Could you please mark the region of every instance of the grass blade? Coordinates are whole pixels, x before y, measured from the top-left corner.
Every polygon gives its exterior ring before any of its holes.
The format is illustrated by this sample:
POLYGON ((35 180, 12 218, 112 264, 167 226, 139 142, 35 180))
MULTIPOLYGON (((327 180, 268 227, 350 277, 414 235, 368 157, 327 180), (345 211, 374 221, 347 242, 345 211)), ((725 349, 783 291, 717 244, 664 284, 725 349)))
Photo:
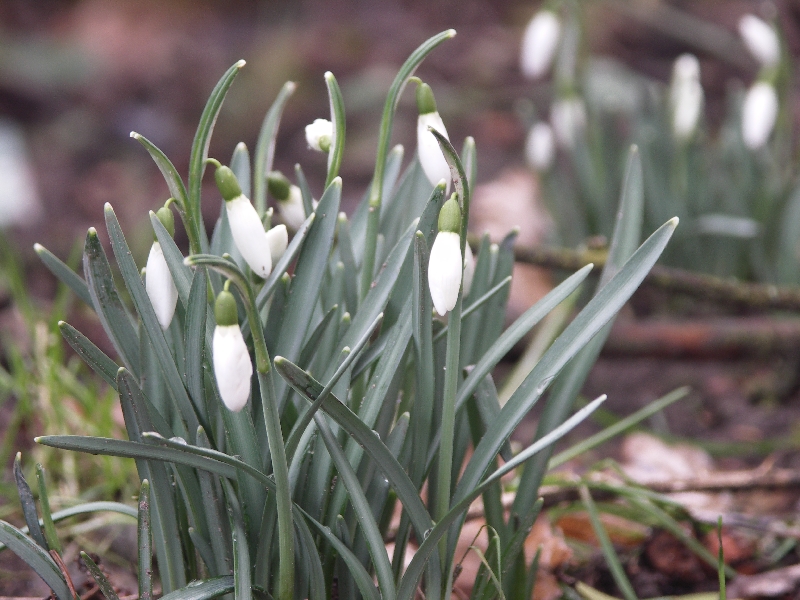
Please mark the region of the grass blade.
POLYGON ((153 596, 152 565, 152 546, 150 500, 150 485, 148 479, 142 480, 138 502, 137 529, 138 582, 139 600, 152 600, 153 596))
MULTIPOLYGON (((80 556, 82 561, 94 579, 106 600, 119 600, 118 596, 114 590, 111 584, 100 569, 86 552, 81 551, 80 556)), ((140 594, 140 600, 144 599, 140 594)))
POLYGON ((326 85, 328 90, 333 134, 328 155, 328 170, 325 185, 326 189, 338 175, 342 160, 345 141, 345 112, 344 101, 338 84, 333 74, 329 71, 324 74, 326 85))
POLYGON ((41 464, 36 463, 36 472, 42 517, 41 521, 43 525, 45 538, 47 542, 47 547, 61 554, 62 550, 52 518, 48 494, 46 486, 45 474, 44 469, 41 464))
POLYGON ((15 457, 13 469, 14 476, 23 513, 31 537, 46 553, 49 549, 44 534, 39 524, 39 520, 34 497, 30 487, 25 478, 21 466, 21 453, 18 452, 15 457))
POLYGON ((114 389, 117 390, 116 375, 119 369, 119 365, 109 357, 84 335, 76 329, 64 321, 59 321, 58 325, 63 337, 83 360, 90 367, 108 384, 114 389))

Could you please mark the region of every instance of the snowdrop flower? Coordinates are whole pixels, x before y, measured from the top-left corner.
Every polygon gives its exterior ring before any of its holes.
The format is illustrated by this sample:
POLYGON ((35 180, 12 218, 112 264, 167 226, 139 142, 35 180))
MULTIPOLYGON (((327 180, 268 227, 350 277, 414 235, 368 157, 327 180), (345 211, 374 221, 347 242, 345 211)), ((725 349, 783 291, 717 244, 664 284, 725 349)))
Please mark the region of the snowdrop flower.
POLYGON ((554 59, 561 33, 561 25, 560 21, 554 12, 547 10, 541 10, 531 20, 527 26, 523 36, 521 47, 521 69, 524 75, 531 79, 538 79, 548 71, 554 59))
POLYGON ((465 250, 463 274, 463 279, 462 283, 464 296, 467 296, 470 292, 475 273, 475 261, 473 253, 468 242, 465 246, 465 250))
POLYGON ((558 100, 551 106, 550 120, 557 141, 563 148, 572 149, 576 144, 586 127, 587 118, 585 105, 582 99, 576 95, 571 95, 558 100))
POLYGON ((420 83, 416 91, 416 100, 419 113, 417 128, 418 155, 421 166, 431 185, 436 186, 443 178, 447 183, 447 191, 449 191, 451 176, 449 166, 435 137, 429 130, 429 126, 449 140, 448 133, 438 112, 433 92, 428 84, 420 83))
POLYGON ((428 271, 429 287, 433 303, 437 313, 442 316, 454 308, 457 301, 462 281, 462 275, 464 268, 464 263, 462 259, 460 234, 461 226, 461 210, 454 194, 443 206, 440 212, 438 221, 439 231, 431 248, 428 271))
POLYGON ((215 316, 217 323, 213 338, 213 366, 221 399, 227 408, 235 413, 241 411, 247 403, 250 393, 250 384, 253 371, 252 363, 239 326, 236 302, 226 283, 225 289, 218 295, 215 304, 215 316))
POLYGON ((327 153, 330 148, 331 142, 333 138, 333 125, 330 120, 322 119, 315 119, 313 123, 306 126, 305 133, 307 142, 310 148, 318 151, 327 153))
MULTIPOLYGON (((169 327, 174 314, 178 297, 178 293, 167 264, 160 244, 156 238, 151 247, 146 266, 146 275, 145 288, 154 310, 160 326, 165 330, 169 327)), ((171 236, 174 236, 174 219, 171 211, 167 206, 160 208, 156 214, 171 236)))
POLYGON ((268 276, 272 268, 272 260, 269 240, 257 212, 248 198, 244 196, 234 174, 228 166, 218 166, 215 175, 217 185, 224 199, 230 228, 234 242, 244 259, 255 274, 264 279, 268 276))
POLYGON ((273 171, 268 174, 267 180, 268 188, 271 195, 277 200, 278 210, 285 224, 290 228, 296 231, 301 227, 305 220, 306 216, 302 198, 302 193, 299 187, 290 183, 290 182, 283 174, 278 171, 273 171))
POLYGON ((273 263, 277 262, 284 254, 288 246, 288 232, 285 224, 281 224, 266 231, 266 234, 269 244, 271 256, 273 263))
POLYGON ((780 59, 780 43, 777 35, 773 27, 761 19, 751 14, 746 14, 739 20, 739 32, 745 44, 750 52, 763 67, 773 67, 777 65, 780 59))
POLYGON ((778 98, 775 89, 769 82, 758 81, 748 91, 745 97, 742 109, 742 133, 745 144, 752 150, 762 147, 767 141, 774 127, 778 111, 778 98))
POLYGON ((555 156, 555 142, 552 128, 546 123, 541 121, 534 124, 529 131, 526 141, 525 148, 525 154, 529 164, 539 171, 546 171, 551 167, 555 156))
POLYGON ((674 62, 670 92, 670 98, 672 113, 672 125, 674 137, 680 141, 685 141, 689 139, 696 129, 700 115, 704 96, 702 87, 700 83, 700 65, 696 57, 690 54, 683 54, 674 62))

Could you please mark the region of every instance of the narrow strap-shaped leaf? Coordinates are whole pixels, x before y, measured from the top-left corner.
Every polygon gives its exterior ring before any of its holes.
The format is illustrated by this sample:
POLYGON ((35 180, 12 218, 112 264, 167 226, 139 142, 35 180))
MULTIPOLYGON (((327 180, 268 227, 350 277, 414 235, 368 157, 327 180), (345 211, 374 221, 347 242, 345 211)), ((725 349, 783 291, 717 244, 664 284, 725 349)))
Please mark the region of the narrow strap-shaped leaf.
POLYGON ((94 371, 109 385, 116 390, 117 385, 116 380, 116 375, 119 369, 119 365, 109 357, 84 335, 76 329, 64 321, 59 321, 58 325, 63 337, 76 352, 86 363, 94 371))
POLYGON ((548 350, 530 374, 505 405, 497 419, 493 422, 469 461, 454 495, 454 501, 459 501, 477 484, 491 461, 517 425, 553 379, 563 368, 620 309, 639 285, 662 252, 677 225, 677 219, 673 219, 656 231, 636 252, 611 281, 592 299, 548 350))
POLYGON ((280 92, 265 116, 257 141, 254 160, 253 177, 253 197, 254 205, 259 215, 263 217, 266 209, 266 176, 272 168, 274 156, 275 141, 282 113, 288 100, 295 90, 297 85, 293 82, 286 82, 282 87, 280 92))
POLYGON ((74 600, 63 574, 59 568, 47 552, 30 538, 25 535, 18 529, 4 521, 0 520, 0 541, 32 568, 53 591, 59 600, 74 600))
POLYGON ((372 578, 350 549, 335 535, 331 532, 330 528, 322 525, 310 517, 306 517, 311 524, 313 524, 322 536, 334 549, 345 563, 362 596, 367 600, 381 600, 381 597, 373 582, 372 578))
MULTIPOLYGON (((512 276, 507 276, 478 298, 462 311, 462 321, 485 306, 491 301, 497 298, 501 291, 507 291, 512 280, 512 276)), ((435 342, 441 339, 446 335, 447 329, 447 324, 436 333, 432 340, 435 342)))
POLYGON ((18 452, 15 457, 13 469, 14 476, 23 513, 31 537, 46 553, 49 549, 44 534, 40 525, 34 497, 30 487, 22 472, 21 463, 21 453, 18 452))
POLYGON ((41 464, 36 463, 36 472, 42 518, 41 519, 48 548, 61 554, 62 550, 51 514, 48 491, 46 487, 45 472, 41 464))
MULTIPOLYGON (((82 561, 94 579, 106 600, 120 600, 112 585, 101 570, 86 552, 82 551, 81 550, 80 555, 82 561)), ((140 600, 143 598, 140 594, 140 600)))
POLYGON ((340 213, 338 220, 337 238, 339 254, 341 260, 345 268, 344 274, 345 280, 344 284, 346 308, 351 314, 355 314, 358 309, 357 267, 350 236, 350 226, 345 213, 340 213))
POLYGON ((320 341, 326 333, 329 326, 334 322, 334 318, 338 313, 338 305, 333 305, 323 317, 319 323, 308 337, 298 360, 299 365, 308 365, 318 349, 320 341))
POLYGON ((203 365, 206 349, 206 329, 208 305, 207 293, 208 279, 205 271, 195 271, 187 305, 184 333, 184 344, 186 349, 185 366, 186 386, 195 404, 204 404, 205 400, 204 373, 203 365))
POLYGON ((151 344, 176 408, 184 419, 190 431, 195 431, 199 423, 198 419, 206 421, 205 406, 193 403, 185 388, 182 376, 176 364, 136 266, 116 216, 110 204, 105 205, 105 217, 111 243, 121 274, 139 315, 146 334, 151 344))
POLYGON ((153 596, 152 565, 152 544, 150 498, 150 485, 148 479, 142 480, 138 502, 137 531, 138 580, 139 600, 152 600, 153 596))
POLYGON ((223 480, 223 487, 226 496, 232 536, 233 558, 234 593, 235 600, 248 600, 252 599, 251 580, 251 567, 247 536, 242 512, 238 502, 236 493, 229 481, 223 480))
MULTIPOLYGON (((432 525, 431 518, 421 501, 416 489, 403 468, 386 447, 368 426, 335 396, 331 395, 322 405, 322 409, 340 426, 360 444, 364 445, 364 450, 376 461, 397 493, 398 497, 408 511, 418 535, 423 535, 432 525)), ((323 386, 307 373, 287 360, 276 358, 274 362, 277 371, 289 382, 293 389, 305 397, 309 402, 313 402, 323 390, 323 386)))
POLYGON ((307 566, 309 590, 309 600, 327 600, 324 576, 321 560, 312 536, 304 518, 301 518, 294 521, 298 539, 300 543, 299 545, 305 557, 305 561, 307 566))
POLYGON ((92 300, 85 280, 76 273, 67 265, 48 250, 38 243, 34 245, 34 250, 45 265, 52 274, 71 289, 75 294, 89 306, 93 306, 92 300))
POLYGON ((295 173, 298 187, 300 188, 305 215, 310 215, 314 212, 313 201, 313 197, 306 177, 300 164, 298 162, 295 166, 295 173))
POLYGON ((185 185, 177 170, 169 159, 162 151, 146 138, 140 134, 135 132, 131 132, 131 137, 141 143, 151 156, 162 174, 172 197, 178 201, 182 209, 186 207, 188 200, 188 195, 186 191, 185 185))
POLYGON ((194 253, 206 251, 207 245, 205 229, 202 225, 201 208, 201 189, 211 135, 224 99, 239 70, 245 65, 245 60, 240 60, 226 71, 211 93, 201 116, 193 142, 190 155, 188 186, 188 199, 185 210, 192 220, 191 226, 197 230, 196 237, 200 242, 200 248, 191 248, 194 253))
MULTIPOLYGON (((232 558, 230 544, 230 534, 228 530, 228 523, 223 519, 224 503, 220 486, 213 475, 203 470, 198 470, 197 473, 200 484, 204 507, 204 514, 207 524, 214 563, 207 565, 212 574, 222 574, 230 572, 232 567, 232 558)), ((211 448, 207 435, 203 429, 199 428, 197 434, 197 445, 204 448, 211 448)))
POLYGON ((482 494, 487 488, 500 480, 502 476, 516 468, 539 452, 553 444, 587 418, 605 401, 606 397, 601 396, 577 412, 560 426, 531 445, 464 494, 424 538, 414 557, 405 572, 398 587, 398 600, 412 600, 420 577, 428 560, 435 551, 439 542, 455 522, 460 519, 475 498, 482 494))
POLYGON ((191 269, 184 264, 184 258, 176 244, 154 212, 150 211, 149 216, 151 224, 161 247, 166 262, 173 280, 177 288, 179 297, 183 305, 186 306, 192 281, 192 274, 191 269))
POLYGON ((380 532, 372 514, 371 508, 358 479, 326 422, 323 418, 317 417, 315 419, 324 443, 349 494, 351 504, 367 542, 381 593, 381 597, 386 600, 393 600, 395 596, 395 589, 392 570, 380 532))
POLYGON ((250 157, 248 149, 244 142, 239 142, 236 146, 232 155, 230 163, 230 167, 234 174, 239 184, 243 194, 248 198, 252 198, 252 175, 250 157))
POLYGON ((233 575, 226 575, 199 581, 194 581, 183 588, 172 592, 161 597, 161 600, 209 600, 233 592, 235 587, 233 575))
POLYGON ((119 297, 105 252, 94 228, 90 228, 87 234, 83 259, 84 271, 94 307, 104 329, 116 351, 127 368, 138 378, 142 372, 139 356, 139 337, 132 323, 131 318, 119 297))
POLYGON ((345 110, 344 101, 338 84, 333 74, 329 71, 324 75, 329 97, 330 109, 333 134, 328 155, 328 170, 325 185, 326 189, 338 175, 344 150, 346 125, 345 120, 345 110))

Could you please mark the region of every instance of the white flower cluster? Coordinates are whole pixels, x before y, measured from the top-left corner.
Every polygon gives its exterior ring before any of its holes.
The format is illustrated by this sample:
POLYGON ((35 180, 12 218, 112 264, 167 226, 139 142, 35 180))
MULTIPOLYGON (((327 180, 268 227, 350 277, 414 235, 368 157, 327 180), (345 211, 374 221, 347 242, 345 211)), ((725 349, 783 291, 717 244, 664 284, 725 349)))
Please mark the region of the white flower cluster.
POLYGON ((766 144, 774 128, 779 109, 778 96, 773 82, 780 59, 780 41, 774 27, 751 13, 742 17, 739 23, 739 32, 747 48, 761 66, 761 71, 758 79, 747 91, 742 107, 742 135, 745 143, 751 150, 757 150, 766 144))

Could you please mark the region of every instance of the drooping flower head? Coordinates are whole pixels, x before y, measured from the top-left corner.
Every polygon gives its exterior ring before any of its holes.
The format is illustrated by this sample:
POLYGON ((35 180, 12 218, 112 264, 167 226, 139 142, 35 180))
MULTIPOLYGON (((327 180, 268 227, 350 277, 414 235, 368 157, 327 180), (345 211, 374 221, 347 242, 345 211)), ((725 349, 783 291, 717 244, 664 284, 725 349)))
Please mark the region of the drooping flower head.
POLYGON ((244 195, 232 170, 226 166, 218 166, 215 175, 217 185, 225 202, 229 224, 234 242, 244 259, 255 274, 262 278, 266 278, 272 270, 272 259, 269 242, 261 220, 249 199, 244 195))
POLYGON ((752 14, 746 14, 739 20, 739 32, 745 44, 750 52, 763 67, 774 67, 780 62, 780 41, 774 28, 768 23, 752 14))
MULTIPOLYGON (((150 250, 146 266, 145 288, 161 327, 165 330, 169 327, 176 308, 178 293, 167 264, 160 243, 155 239, 150 250)), ((170 209, 166 206, 159 208, 156 215, 170 235, 174 237, 174 218, 170 209)))
POLYGON ((531 79, 537 79, 541 77, 549 70, 557 51, 561 33, 561 23, 557 15, 549 10, 540 10, 531 20, 527 26, 524 33, 521 46, 521 69, 524 75, 531 79))
POLYGON ((688 140, 694 134, 700 116, 704 97, 703 90, 700 80, 700 64, 696 57, 690 54, 683 54, 674 62, 670 92, 673 134, 677 140, 682 141, 688 140))
POLYGON ((217 297, 214 310, 217 323, 213 338, 213 363, 215 376, 222 401, 229 410, 237 413, 244 408, 248 401, 253 370, 252 363, 239 326, 236 302, 232 293, 228 291, 227 286, 217 297))
POLYGON ((306 126, 305 133, 307 142, 310 148, 325 153, 329 152, 331 143, 333 138, 333 126, 331 121, 324 119, 315 119, 314 122, 306 126))
POLYGON ((286 226, 296 231, 301 227, 306 218, 302 197, 302 193, 299 187, 293 184, 279 171, 271 171, 267 177, 267 183, 270 194, 276 199, 279 212, 286 226))
POLYGON ((551 107, 550 120, 556 140, 563 148, 570 150, 574 148, 585 131, 587 123, 586 105, 579 95, 572 93, 555 101, 551 107))
POLYGON ((755 150, 765 145, 774 127, 777 117, 779 106, 777 92, 771 83, 764 81, 758 81, 747 91, 742 108, 742 131, 743 139, 748 148, 755 150))
POLYGON ((451 179, 450 169, 437 140, 428 128, 432 128, 449 140, 448 133, 438 112, 434 96, 429 84, 421 83, 417 86, 416 95, 417 106, 419 112, 417 129, 418 154, 420 163, 426 176, 433 187, 443 180, 447 182, 447 191, 449 191, 451 179))
POLYGON ((538 171, 546 171, 552 166, 555 156, 555 142, 552 128, 545 122, 541 121, 534 124, 531 128, 526 139, 525 150, 525 154, 529 164, 538 171))
POLYGON ((461 286, 464 269, 464 262, 462 258, 460 233, 461 229, 461 210, 454 193, 443 205, 439 215, 438 224, 439 231, 431 249, 428 270, 429 287, 435 310, 442 317, 455 307, 461 286))

